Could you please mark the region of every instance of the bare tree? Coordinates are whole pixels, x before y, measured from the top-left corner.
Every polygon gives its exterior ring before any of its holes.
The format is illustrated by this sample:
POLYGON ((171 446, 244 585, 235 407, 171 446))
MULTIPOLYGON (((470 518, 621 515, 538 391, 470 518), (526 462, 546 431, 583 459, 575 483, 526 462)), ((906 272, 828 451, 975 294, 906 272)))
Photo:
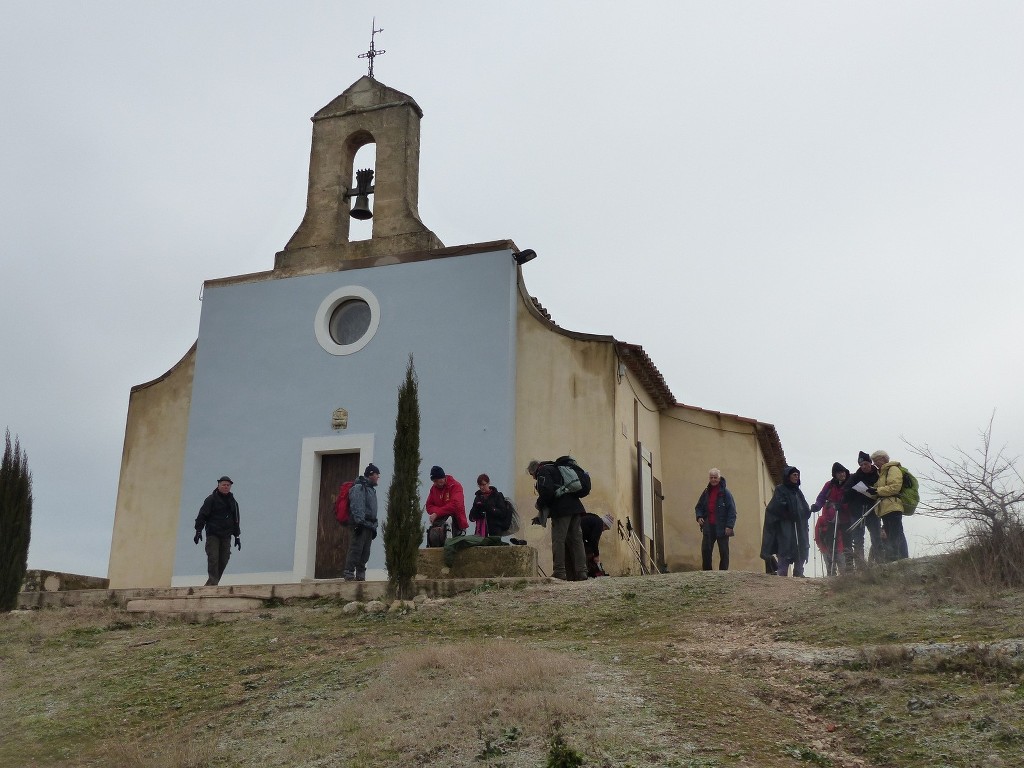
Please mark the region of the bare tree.
POLYGON ((1020 457, 1008 455, 1006 446, 996 449, 992 441, 994 412, 986 428, 980 432, 980 446, 969 452, 957 447, 952 457, 940 454, 927 445, 918 446, 904 439, 911 452, 927 462, 928 468, 922 473, 928 493, 923 494, 918 510, 922 514, 950 521, 961 531, 957 542, 962 549, 974 552, 991 576, 1005 583, 1024 584, 1024 478, 1016 465, 1020 457))

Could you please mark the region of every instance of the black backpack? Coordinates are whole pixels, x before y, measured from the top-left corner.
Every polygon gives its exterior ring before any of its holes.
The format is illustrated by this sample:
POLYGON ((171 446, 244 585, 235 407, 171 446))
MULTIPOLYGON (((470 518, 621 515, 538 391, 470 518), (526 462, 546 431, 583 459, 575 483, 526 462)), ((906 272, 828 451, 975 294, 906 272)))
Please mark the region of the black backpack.
POLYGON ((433 523, 428 528, 426 533, 427 545, 428 548, 439 548, 444 546, 449 532, 448 518, 444 518, 433 523))

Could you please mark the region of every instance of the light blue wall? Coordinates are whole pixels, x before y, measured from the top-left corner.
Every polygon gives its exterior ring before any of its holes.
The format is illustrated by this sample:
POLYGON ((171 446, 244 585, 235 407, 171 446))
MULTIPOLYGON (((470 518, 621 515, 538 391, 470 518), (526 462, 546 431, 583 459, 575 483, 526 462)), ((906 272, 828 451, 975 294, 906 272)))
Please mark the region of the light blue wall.
MULTIPOLYGON (((374 434, 375 462, 382 472, 377 498, 383 514, 393 466, 392 448, 398 388, 403 381, 409 353, 413 353, 418 377, 421 415, 422 499, 426 498, 430 465, 438 464, 461 481, 471 499, 479 472, 487 472, 498 489, 511 487, 514 439, 516 269, 509 250, 283 279, 207 287, 203 299, 188 432, 174 579, 205 575, 205 553, 192 542, 195 514, 222 474, 230 475, 241 510, 242 552, 234 551, 227 572, 254 574, 293 571, 302 439, 334 435, 330 421, 332 410, 343 406, 350 413, 347 434, 374 434), (356 354, 335 357, 319 346, 314 333, 314 318, 323 299, 336 288, 356 284, 372 291, 380 303, 380 327, 371 341, 356 354)), ((384 568, 383 543, 377 538, 368 567, 384 568)))

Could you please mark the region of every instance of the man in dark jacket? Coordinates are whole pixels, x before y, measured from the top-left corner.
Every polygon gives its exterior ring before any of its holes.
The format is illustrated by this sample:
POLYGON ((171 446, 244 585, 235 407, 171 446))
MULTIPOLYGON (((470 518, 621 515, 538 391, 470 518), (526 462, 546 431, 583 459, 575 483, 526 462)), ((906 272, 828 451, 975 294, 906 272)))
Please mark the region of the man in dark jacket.
POLYGON ((878 469, 874 466, 868 453, 861 451, 858 456, 859 469, 848 478, 845 488, 845 498, 850 509, 854 527, 851 532, 851 546, 856 567, 863 567, 867 560, 864 554, 865 528, 870 535, 870 545, 869 560, 872 564, 881 561, 882 546, 880 537, 881 525, 879 517, 873 513, 865 515, 877 500, 854 489, 861 482, 868 488, 873 488, 879 477, 878 469))
POLYGON ((695 507, 696 520, 702 532, 702 570, 712 570, 712 558, 716 541, 719 553, 719 570, 729 570, 729 537, 733 536, 737 513, 734 498, 726 486, 726 481, 718 468, 711 468, 708 473, 709 483, 701 495, 695 507))
POLYGON ((378 525, 376 487, 381 471, 371 462, 364 471, 363 475, 356 479, 349 490, 349 508, 351 532, 349 548, 342 576, 347 581, 366 581, 366 565, 369 559, 372 541, 376 538, 378 525))
POLYGON ((206 533, 206 550, 208 569, 208 579, 205 586, 214 586, 218 585, 230 557, 231 537, 235 536, 235 546, 241 551, 239 507, 231 491, 233 483, 229 477, 223 476, 219 478, 217 487, 205 500, 194 523, 195 532, 194 541, 197 545, 202 539, 204 528, 206 533))
POLYGON ((555 462, 532 460, 526 470, 535 480, 538 497, 536 507, 540 515, 533 519, 534 524, 546 525, 547 519, 551 518, 552 536, 552 577, 563 580, 567 580, 566 559, 566 546, 568 542, 577 580, 587 580, 586 558, 579 517, 586 512, 580 498, 570 493, 558 494, 558 490, 563 484, 562 474, 555 462))
POLYGON ((800 472, 796 467, 788 466, 784 470, 782 483, 776 487, 772 498, 766 508, 761 557, 767 561, 775 551, 778 556, 778 576, 788 576, 790 563, 794 567, 793 576, 804 577, 804 566, 809 556, 809 536, 808 523, 810 516, 810 508, 800 488, 800 472))

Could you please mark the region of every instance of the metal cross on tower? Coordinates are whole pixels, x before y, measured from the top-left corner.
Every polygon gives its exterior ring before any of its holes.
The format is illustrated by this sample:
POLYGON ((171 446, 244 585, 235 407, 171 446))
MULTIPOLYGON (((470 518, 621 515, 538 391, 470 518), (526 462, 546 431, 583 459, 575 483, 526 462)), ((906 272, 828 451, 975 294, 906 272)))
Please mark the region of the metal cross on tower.
POLYGON ((375 34, 383 31, 383 29, 375 29, 375 17, 373 17, 371 28, 371 43, 368 51, 358 55, 358 58, 367 58, 369 61, 368 76, 372 79, 374 79, 373 69, 375 57, 386 53, 386 50, 375 50, 374 40, 375 34))

